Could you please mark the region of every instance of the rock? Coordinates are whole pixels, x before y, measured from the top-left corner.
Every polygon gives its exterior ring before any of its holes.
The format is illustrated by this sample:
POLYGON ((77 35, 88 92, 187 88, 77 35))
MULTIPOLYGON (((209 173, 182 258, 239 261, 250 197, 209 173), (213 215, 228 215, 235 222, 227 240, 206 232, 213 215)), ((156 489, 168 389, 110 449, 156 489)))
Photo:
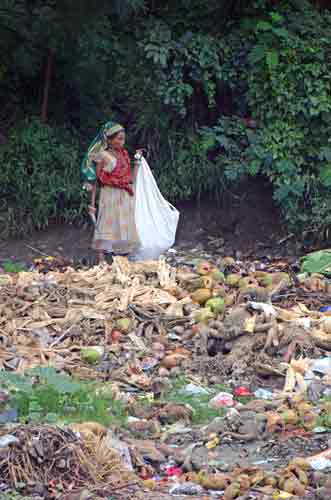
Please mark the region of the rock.
POLYGON ((3 424, 11 423, 19 421, 18 420, 18 413, 17 409, 13 408, 11 409, 10 409, 0 413, 0 425, 3 424))
POLYGON ((204 490, 201 486, 194 483, 186 482, 186 483, 174 485, 170 490, 170 494, 173 495, 188 495, 190 496, 199 495, 199 499, 204 492, 204 490))
POLYGON ((209 453, 208 449, 204 446, 198 446, 193 449, 192 454, 190 458, 191 465, 193 470, 198 471, 199 471, 205 467, 208 462, 208 453, 209 453))
POLYGON ((167 458, 172 458, 174 459, 176 463, 180 465, 184 463, 185 459, 185 454, 186 450, 182 450, 182 449, 177 447, 175 448, 161 442, 157 444, 157 449, 167 458))
POLYGON ((12 435, 7 434, 0 437, 0 448, 6 448, 11 445, 17 444, 19 443, 19 439, 12 435))
POLYGON ((216 417, 205 429, 206 434, 221 434, 227 431, 228 430, 226 421, 224 417, 216 417))
POLYGON ((239 425, 238 432, 241 434, 253 434, 257 436, 258 436, 260 427, 258 422, 257 421, 252 419, 247 419, 249 420, 245 420, 239 425))
POLYGON ((170 376, 173 378, 176 378, 180 376, 182 372, 181 368, 179 367, 176 367, 172 368, 170 372, 170 376))
POLYGON ((128 428, 129 430, 135 438, 148 438, 157 434, 160 433, 161 429, 158 423, 154 421, 143 420, 139 420, 137 421, 129 422, 128 424, 128 428))
POLYGON ((145 460, 154 464, 159 465, 165 462, 166 460, 165 456, 157 449, 155 444, 153 441, 145 440, 134 440, 130 439, 129 442, 130 447, 136 450, 141 456, 145 460))
POLYGON ((316 492, 316 498, 320 500, 325 500, 331 498, 331 488, 321 487, 323 488, 319 488, 316 492))
POLYGON ((6 403, 9 399, 9 393, 7 391, 1 390, 0 391, 0 404, 6 403))

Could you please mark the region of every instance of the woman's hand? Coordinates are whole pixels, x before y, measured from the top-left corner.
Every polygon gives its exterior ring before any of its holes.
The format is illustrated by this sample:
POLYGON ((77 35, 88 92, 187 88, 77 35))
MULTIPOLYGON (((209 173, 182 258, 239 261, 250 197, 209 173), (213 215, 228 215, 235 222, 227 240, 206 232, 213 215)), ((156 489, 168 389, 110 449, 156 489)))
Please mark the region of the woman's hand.
POLYGON ((141 160, 141 157, 142 159, 144 152, 147 150, 143 149, 137 149, 134 156, 135 160, 137 161, 141 160))
POLYGON ((97 223, 96 216, 96 207, 94 205, 90 205, 88 208, 88 212, 91 219, 94 225, 98 224, 97 223))

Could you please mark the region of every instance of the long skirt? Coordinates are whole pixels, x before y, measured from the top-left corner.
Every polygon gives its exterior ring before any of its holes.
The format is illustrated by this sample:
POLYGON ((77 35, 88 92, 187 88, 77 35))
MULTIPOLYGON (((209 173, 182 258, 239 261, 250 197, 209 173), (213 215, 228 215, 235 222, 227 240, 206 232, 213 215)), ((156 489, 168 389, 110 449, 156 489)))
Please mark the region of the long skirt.
POLYGON ((130 196, 125 190, 115 188, 107 186, 103 186, 100 191, 99 208, 93 243, 93 248, 98 251, 102 251, 108 253, 112 253, 124 255, 136 252, 139 248, 139 239, 135 224, 134 209, 135 206, 134 197, 130 196))

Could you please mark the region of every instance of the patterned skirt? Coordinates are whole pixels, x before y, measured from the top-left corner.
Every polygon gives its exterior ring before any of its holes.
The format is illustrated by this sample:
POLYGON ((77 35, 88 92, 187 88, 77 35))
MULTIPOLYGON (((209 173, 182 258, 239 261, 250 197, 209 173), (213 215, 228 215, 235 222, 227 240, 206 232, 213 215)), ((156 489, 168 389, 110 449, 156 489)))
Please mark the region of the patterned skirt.
POLYGON ((98 251, 106 252, 125 255, 135 253, 139 248, 139 239, 135 223, 134 210, 135 204, 134 197, 130 196, 125 190, 115 188, 107 186, 103 186, 100 191, 99 208, 93 243, 93 248, 98 251))

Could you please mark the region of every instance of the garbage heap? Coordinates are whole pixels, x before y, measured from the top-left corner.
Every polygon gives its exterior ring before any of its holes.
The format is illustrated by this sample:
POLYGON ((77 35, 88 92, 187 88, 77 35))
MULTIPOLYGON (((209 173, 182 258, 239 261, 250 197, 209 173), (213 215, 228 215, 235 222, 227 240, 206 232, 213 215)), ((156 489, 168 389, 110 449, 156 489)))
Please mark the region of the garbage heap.
POLYGON ((111 267, 107 265, 85 270, 63 269, 44 274, 36 271, 0 276, 0 368, 8 372, 25 373, 33 368, 50 365, 80 379, 111 381, 114 397, 126 403, 129 417, 128 429, 122 431, 126 453, 105 428, 39 427, 31 424, 1 431, 5 443, 0 448, 0 472, 6 483, 16 488, 22 483, 48 484, 53 479, 76 489, 86 487, 93 493, 105 488, 116 494, 116 478, 127 478, 119 470, 125 461, 128 485, 149 490, 166 488, 172 494, 207 495, 216 490, 226 500, 234 498, 280 498, 301 497, 309 490, 329 487, 316 477, 316 469, 325 470, 331 463, 324 441, 311 448, 312 459, 302 458, 303 450, 275 473, 253 465, 233 463, 231 470, 224 468, 219 459, 229 442, 246 443, 265 440, 276 434, 290 439, 318 434, 322 421, 326 424, 330 409, 325 399, 321 405, 315 405, 331 394, 331 365, 329 355, 331 348, 331 286, 325 273, 295 272, 286 261, 268 262, 237 262, 230 257, 217 260, 196 259, 194 264, 179 263, 171 267, 164 258, 157 262, 133 263, 118 256, 111 267), (220 411, 220 415, 206 426, 193 426, 194 410, 184 403, 167 403, 162 399, 174 383, 184 375, 193 394, 210 394, 209 406, 220 411), (149 407, 140 405, 138 395, 153 401, 149 407), (203 462, 194 457, 198 450, 203 450, 203 462), (220 384, 226 384, 229 391, 219 391, 220 384), (153 441, 162 438, 159 446, 153 441))

